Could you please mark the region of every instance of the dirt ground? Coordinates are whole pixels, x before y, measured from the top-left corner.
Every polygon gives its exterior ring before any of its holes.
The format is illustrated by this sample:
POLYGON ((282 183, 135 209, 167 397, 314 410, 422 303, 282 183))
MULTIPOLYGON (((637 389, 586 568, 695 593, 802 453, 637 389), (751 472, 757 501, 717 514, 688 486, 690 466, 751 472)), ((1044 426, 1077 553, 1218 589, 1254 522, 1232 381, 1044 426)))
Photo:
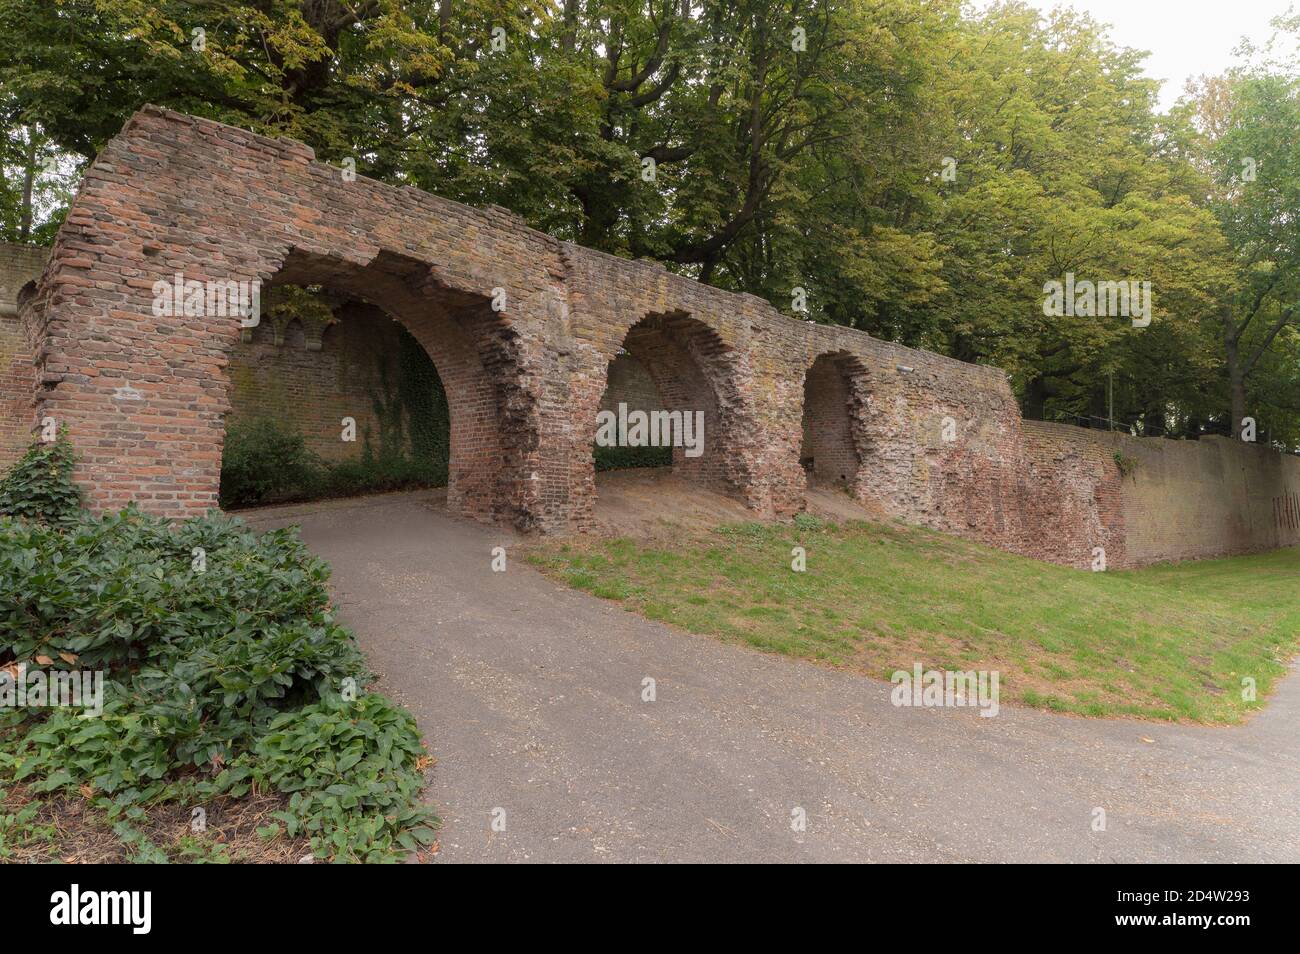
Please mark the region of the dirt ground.
MULTIPOLYGON (((600 536, 625 536, 640 540, 665 540, 678 537, 682 531, 704 531, 720 524, 759 520, 761 516, 746 508, 742 501, 676 477, 668 468, 604 471, 596 479, 597 495, 593 533, 600 536)), ((882 512, 871 509, 853 500, 843 489, 833 486, 812 486, 806 495, 807 513, 835 522, 886 519, 882 512)))
MULTIPOLYGON (((294 863, 312 859, 311 847, 305 838, 289 838, 283 835, 270 840, 259 837, 256 828, 278 823, 271 813, 287 809, 288 798, 277 794, 250 794, 240 799, 223 798, 206 805, 203 830, 196 833, 190 807, 166 804, 149 808, 147 821, 140 827, 154 844, 164 849, 175 862, 217 857, 219 852, 225 860, 249 863, 294 863)), ((37 810, 29 825, 45 832, 45 837, 16 839, 9 845, 7 863, 43 863, 88 864, 125 863, 129 852, 102 811, 92 810, 87 799, 64 795, 38 796, 23 784, 10 785, 0 802, 0 814, 15 814, 33 802, 37 810)))

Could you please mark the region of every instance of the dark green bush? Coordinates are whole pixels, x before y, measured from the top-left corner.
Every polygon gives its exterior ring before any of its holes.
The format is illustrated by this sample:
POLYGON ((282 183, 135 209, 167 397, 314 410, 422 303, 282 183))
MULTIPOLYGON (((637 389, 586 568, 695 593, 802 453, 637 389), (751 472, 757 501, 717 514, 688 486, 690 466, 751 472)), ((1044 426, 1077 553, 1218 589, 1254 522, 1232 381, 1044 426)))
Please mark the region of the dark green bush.
POLYGON ((412 487, 445 485, 448 471, 446 461, 428 458, 422 460, 402 455, 372 455, 366 450, 358 460, 341 462, 329 466, 321 485, 325 496, 346 496, 367 493, 384 492, 412 487))
POLYGON ((0 481, 0 514, 39 520, 56 526, 76 522, 80 514, 81 492, 71 478, 76 457, 65 435, 61 433, 56 441, 48 443, 35 442, 0 481))
MULTIPOLYGON (((418 806, 420 741, 411 716, 363 688, 372 678, 351 633, 335 621, 329 602, 327 564, 310 554, 292 529, 259 534, 219 512, 174 525, 131 509, 110 515, 64 514, 59 525, 0 515, 0 659, 62 669, 101 670, 106 682, 103 714, 90 719, 74 708, 8 708, 0 710, 0 778, 11 776, 47 792, 91 786, 102 808, 121 820, 123 839, 141 837, 130 826, 151 802, 243 794, 254 780, 290 795, 289 832, 309 834, 317 854, 345 859, 389 860, 394 848, 426 839, 428 812, 418 806)), ((27 484, 39 500, 67 500, 68 468, 47 467, 27 484)))
POLYGON ((602 471, 620 469, 661 467, 670 466, 672 462, 672 447, 607 447, 593 444, 593 454, 595 471, 602 471))
POLYGON ((328 464, 307 450, 303 435, 268 418, 230 424, 221 470, 220 502, 226 508, 383 492, 413 487, 445 485, 447 478, 447 458, 444 447, 441 452, 409 456, 390 441, 376 455, 367 439, 358 459, 328 464))
POLYGON ((246 506, 316 496, 324 480, 325 464, 306 448, 304 436, 270 418, 263 417, 247 421, 232 422, 227 428, 220 480, 220 502, 223 507, 246 506))
POLYGON ((426 812, 417 806, 421 778, 408 768, 423 756, 412 716, 379 694, 371 694, 350 703, 332 697, 275 718, 250 754, 239 759, 215 781, 221 790, 236 790, 252 782, 290 794, 289 811, 274 814, 291 836, 307 835, 319 854, 345 858, 356 853, 380 853, 402 848, 413 850, 434 840, 426 812))

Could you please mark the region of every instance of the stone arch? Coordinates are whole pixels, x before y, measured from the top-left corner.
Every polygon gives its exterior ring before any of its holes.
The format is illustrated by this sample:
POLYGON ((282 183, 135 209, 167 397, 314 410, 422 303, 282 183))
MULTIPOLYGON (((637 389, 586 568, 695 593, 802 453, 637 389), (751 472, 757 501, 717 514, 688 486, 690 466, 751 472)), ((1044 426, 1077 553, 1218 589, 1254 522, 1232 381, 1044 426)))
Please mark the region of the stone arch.
POLYGON ((864 495, 868 477, 866 471, 870 453, 869 418, 870 389, 867 369, 858 357, 846 351, 822 352, 808 367, 803 377, 800 463, 812 484, 835 484, 847 487, 857 498, 864 495))
POLYGON ((674 474, 751 502, 754 491, 750 458, 742 449, 754 442, 757 427, 753 414, 744 397, 744 383, 750 375, 745 354, 731 347, 713 327, 683 311, 648 314, 628 326, 618 349, 605 360, 596 394, 601 400, 584 415, 594 430, 599 405, 612 403, 608 390, 611 369, 617 361, 633 365, 649 379, 659 406, 650 410, 682 414, 700 412, 703 422, 703 437, 698 456, 684 447, 672 447, 672 466, 674 474))

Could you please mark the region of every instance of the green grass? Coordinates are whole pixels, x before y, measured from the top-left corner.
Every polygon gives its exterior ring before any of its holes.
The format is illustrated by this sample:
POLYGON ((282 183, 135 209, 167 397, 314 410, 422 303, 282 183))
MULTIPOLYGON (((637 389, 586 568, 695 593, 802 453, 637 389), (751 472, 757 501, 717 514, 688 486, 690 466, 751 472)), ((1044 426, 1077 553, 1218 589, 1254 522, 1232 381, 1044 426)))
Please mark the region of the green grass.
POLYGON ((1296 648, 1300 615, 1300 549, 1119 572, 1093 573, 1052 566, 922 529, 855 522, 841 527, 806 518, 793 525, 738 524, 683 538, 669 549, 617 538, 581 544, 545 544, 530 552, 529 561, 557 579, 658 621, 748 646, 866 672, 881 678, 919 662, 927 668, 999 670, 1003 701, 1081 714, 1234 724, 1260 706, 1296 648), (807 571, 791 570, 793 546, 807 548, 807 571), (1243 700, 1243 676, 1255 679, 1256 700, 1243 700))

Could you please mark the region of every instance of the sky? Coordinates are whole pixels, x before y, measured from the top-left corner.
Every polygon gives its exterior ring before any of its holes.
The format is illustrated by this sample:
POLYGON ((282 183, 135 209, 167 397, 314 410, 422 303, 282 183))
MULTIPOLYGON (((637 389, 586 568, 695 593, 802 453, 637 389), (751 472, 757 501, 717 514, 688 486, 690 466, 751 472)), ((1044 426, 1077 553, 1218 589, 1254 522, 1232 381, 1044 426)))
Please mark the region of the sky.
MULTIPOLYGON (((1147 73, 1154 78, 1167 80, 1161 90, 1160 105, 1166 109, 1178 98, 1188 77, 1219 73, 1237 63, 1231 52, 1244 35, 1260 43, 1273 34, 1268 21, 1285 12, 1294 0, 1026 0, 1031 6, 1046 11, 1058 6, 1068 6, 1091 13, 1095 19, 1113 24, 1112 36, 1119 45, 1150 51, 1151 55, 1145 62, 1147 73)), ((1294 1, 1300 11, 1300 0, 1294 1)))

